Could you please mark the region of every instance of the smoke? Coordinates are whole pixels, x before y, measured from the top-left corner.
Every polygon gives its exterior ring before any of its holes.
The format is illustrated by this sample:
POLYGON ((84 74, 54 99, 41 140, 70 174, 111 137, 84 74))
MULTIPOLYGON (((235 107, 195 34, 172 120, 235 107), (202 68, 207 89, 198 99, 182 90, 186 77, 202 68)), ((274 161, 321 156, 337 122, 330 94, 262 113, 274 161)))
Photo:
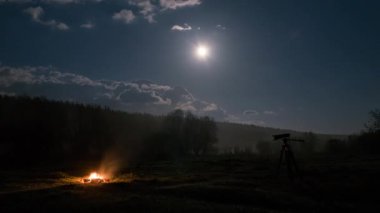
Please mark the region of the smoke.
POLYGON ((126 163, 124 159, 123 161, 122 154, 117 150, 120 150, 115 147, 105 153, 103 158, 100 164, 99 173, 103 175, 108 178, 112 178, 115 177, 120 170, 121 169, 126 166, 126 163))

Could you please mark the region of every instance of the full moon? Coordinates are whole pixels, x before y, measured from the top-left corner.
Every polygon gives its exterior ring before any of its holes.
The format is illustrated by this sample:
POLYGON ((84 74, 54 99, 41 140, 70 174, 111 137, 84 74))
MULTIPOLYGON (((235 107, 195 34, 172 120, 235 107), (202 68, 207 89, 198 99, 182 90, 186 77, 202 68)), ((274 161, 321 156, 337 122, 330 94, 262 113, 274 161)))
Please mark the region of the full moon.
POLYGON ((196 49, 195 53, 198 58, 203 60, 207 58, 208 58, 209 54, 209 48, 207 46, 203 45, 200 45, 196 47, 196 49))

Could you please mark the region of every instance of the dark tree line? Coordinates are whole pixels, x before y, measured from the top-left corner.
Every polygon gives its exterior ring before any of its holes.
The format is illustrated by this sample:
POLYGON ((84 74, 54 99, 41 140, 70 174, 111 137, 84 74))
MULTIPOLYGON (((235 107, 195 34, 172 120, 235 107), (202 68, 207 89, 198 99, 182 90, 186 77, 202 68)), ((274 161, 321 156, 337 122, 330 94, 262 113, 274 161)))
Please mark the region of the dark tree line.
POLYGON ((207 117, 198 117, 189 113, 185 113, 179 110, 171 113, 167 116, 156 116, 115 111, 105 107, 47 100, 43 98, 17 97, 0 96, 0 161, 8 165, 51 164, 61 164, 82 161, 99 161, 108 150, 117 150, 123 161, 132 162, 139 162, 147 159, 154 160, 178 158, 190 155, 199 155, 209 153, 217 141, 215 121, 207 117))
MULTIPOLYGON (((297 155, 305 156, 311 156, 314 154, 343 155, 380 155, 380 109, 376 109, 369 112, 369 121, 364 125, 365 129, 359 134, 350 135, 346 137, 332 138, 326 141, 320 141, 316 134, 309 132, 304 133, 298 136, 306 141, 303 143, 291 143, 291 146, 297 155), (322 145, 320 149, 316 149, 319 144, 322 145)), ((259 155, 266 157, 272 156, 278 154, 279 144, 276 142, 265 140, 261 140, 256 145, 256 149, 259 155)))
POLYGON ((206 116, 199 118, 189 112, 185 113, 180 110, 176 110, 168 115, 165 119, 165 130, 167 134, 171 134, 174 140, 179 142, 180 145, 179 149, 180 153, 187 155, 199 155, 208 153, 213 152, 214 146, 217 141, 217 136, 216 134, 217 130, 216 123, 210 118, 206 116))
POLYGON ((351 135, 345 140, 340 140, 334 139, 327 142, 326 147, 326 151, 332 154, 363 154, 380 155, 380 110, 376 109, 369 112, 369 121, 364 125, 365 129, 364 131, 357 135, 351 135))
POLYGON ((148 141, 149 147, 146 149, 148 154, 155 153, 155 155, 150 155, 151 158, 168 159, 177 158, 177 156, 196 156, 213 153, 215 150, 214 146, 217 142, 217 127, 215 122, 210 117, 198 117, 189 112, 186 113, 180 110, 173 111, 175 112, 170 113, 164 118, 162 130, 158 133, 153 135, 148 141))

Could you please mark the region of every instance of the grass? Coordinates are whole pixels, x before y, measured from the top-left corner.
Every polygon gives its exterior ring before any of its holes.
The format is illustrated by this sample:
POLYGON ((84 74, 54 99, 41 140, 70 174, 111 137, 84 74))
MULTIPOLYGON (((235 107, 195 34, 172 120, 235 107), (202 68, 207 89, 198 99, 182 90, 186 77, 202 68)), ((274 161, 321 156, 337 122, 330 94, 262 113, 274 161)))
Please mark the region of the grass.
POLYGON ((1 183, 0 188, 0 212, 28 212, 32 210, 43 212, 194 212, 346 212, 378 212, 380 208, 380 199, 377 195, 380 188, 378 181, 380 174, 380 158, 365 158, 353 157, 349 158, 320 156, 312 159, 298 159, 303 172, 303 180, 289 181, 284 168, 279 176, 275 176, 276 160, 269 159, 265 160, 253 157, 222 156, 175 162, 164 162, 149 164, 121 172, 111 183, 95 185, 80 184, 79 169, 60 171, 54 171, 47 169, 15 171, 4 171, 0 172, 1 183))

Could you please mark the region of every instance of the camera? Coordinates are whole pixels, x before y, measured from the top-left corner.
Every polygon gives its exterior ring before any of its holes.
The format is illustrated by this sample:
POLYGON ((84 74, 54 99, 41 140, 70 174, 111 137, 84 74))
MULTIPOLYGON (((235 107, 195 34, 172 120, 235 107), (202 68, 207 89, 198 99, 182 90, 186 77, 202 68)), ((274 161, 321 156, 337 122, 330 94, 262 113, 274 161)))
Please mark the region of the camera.
POLYGON ((273 140, 277 140, 285 138, 289 138, 290 136, 290 134, 288 133, 284 134, 271 135, 273 136, 273 140))

